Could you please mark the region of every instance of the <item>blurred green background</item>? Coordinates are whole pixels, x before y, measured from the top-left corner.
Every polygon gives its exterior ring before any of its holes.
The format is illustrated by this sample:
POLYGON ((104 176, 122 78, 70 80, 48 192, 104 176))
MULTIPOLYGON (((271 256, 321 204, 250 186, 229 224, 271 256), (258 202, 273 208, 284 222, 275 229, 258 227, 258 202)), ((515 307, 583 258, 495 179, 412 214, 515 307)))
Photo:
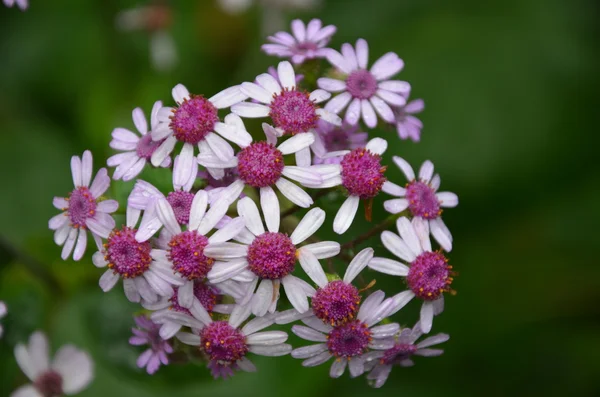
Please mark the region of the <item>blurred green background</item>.
MULTIPOLYGON (((0 341, 0 397, 27 382, 14 361, 13 347, 37 328, 49 333, 54 349, 70 341, 91 352, 96 364, 96 380, 80 396, 270 396, 391 395, 413 396, 600 395, 600 332, 598 240, 600 179, 598 158, 599 6, 591 0, 509 0, 484 2, 472 0, 350 0, 324 1, 317 10, 285 13, 285 19, 318 17, 339 28, 331 44, 334 48, 363 36, 370 44, 371 62, 387 51, 396 51, 407 65, 399 77, 412 83, 413 96, 426 99, 422 143, 400 142, 393 131, 377 130, 374 134, 391 139, 385 158, 398 154, 415 164, 431 158, 442 178, 442 189, 458 192, 461 204, 443 215, 454 236, 454 249, 448 256, 460 275, 453 283, 458 295, 448 297, 445 313, 434 320, 434 332, 450 333, 443 357, 417 359, 414 368, 394 370, 384 389, 371 390, 363 379, 329 379, 328 364, 306 370, 294 358, 253 358, 259 368, 258 374, 239 374, 229 381, 212 381, 204 367, 170 365, 151 377, 134 365, 140 350, 127 345, 135 305, 127 303, 120 287, 104 295, 96 285, 101 272, 91 265, 92 244, 82 262, 62 261, 46 223, 56 212, 50 201, 72 190, 69 157, 91 148, 97 170, 113 152, 108 146, 111 130, 117 126, 133 128, 129 112, 139 105, 148 113, 155 99, 171 103, 170 90, 178 82, 207 97, 232 84, 250 80, 278 61, 261 53, 263 13, 256 7, 236 16, 224 13, 213 1, 172 1, 173 35, 179 54, 179 64, 169 73, 159 73, 150 66, 147 33, 115 31, 115 14, 143 2, 110 0, 33 1, 26 13, 0 6, 0 169, 3 184, 0 202, 0 299, 8 302, 10 314, 3 320, 5 335, 0 341)), ((365 278, 378 278, 377 286, 391 293, 400 289, 396 278, 367 273, 365 278)), ((393 319, 409 326, 416 320, 418 304, 413 303, 393 319)), ((339 241, 343 243, 364 230, 365 223, 357 222, 339 241)), ((329 215, 324 238, 335 238, 329 231, 335 205, 324 202, 329 215)), ((369 242, 379 255, 388 255, 377 238, 369 242)), ((391 165, 388 178, 402 182, 400 172, 391 165)), ((131 184, 117 183, 112 193, 126 192, 131 184)), ((377 197, 376 208, 385 198, 377 197)))

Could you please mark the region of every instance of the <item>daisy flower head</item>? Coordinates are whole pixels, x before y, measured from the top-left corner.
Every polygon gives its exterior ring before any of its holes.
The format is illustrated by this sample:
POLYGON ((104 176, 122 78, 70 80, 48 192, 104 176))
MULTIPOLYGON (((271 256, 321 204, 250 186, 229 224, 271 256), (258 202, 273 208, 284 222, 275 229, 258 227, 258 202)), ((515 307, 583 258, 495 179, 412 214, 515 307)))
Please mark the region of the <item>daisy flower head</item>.
MULTIPOLYGON (((119 127, 114 129, 112 133, 113 138, 110 143, 110 148, 124 152, 111 156, 107 161, 108 167, 116 167, 113 177, 114 180, 118 180, 129 181, 136 177, 150 160, 156 149, 160 146, 161 142, 152 140, 152 132, 148 130, 148 125, 147 120, 141 108, 135 108, 132 113, 133 122, 139 134, 138 135, 128 129, 119 127)), ((153 131, 158 125, 158 112, 162 107, 162 101, 157 101, 154 105, 151 114, 151 122, 150 127, 153 131)), ((171 163, 171 158, 167 155, 159 166, 164 167, 168 167, 171 163)))
POLYGON ((392 108, 394 106, 402 106, 406 104, 406 97, 410 91, 410 84, 404 81, 388 80, 403 69, 404 63, 395 53, 391 52, 384 55, 373 64, 370 70, 367 70, 369 51, 367 42, 363 39, 359 39, 354 47, 348 43, 342 44, 341 53, 334 50, 329 50, 326 59, 344 75, 344 79, 324 78, 317 79, 317 83, 320 88, 332 93, 339 93, 329 101, 325 107, 328 111, 338 114, 346 109, 344 120, 349 124, 354 125, 358 123, 361 118, 369 128, 374 128, 377 124, 377 113, 386 122, 393 123, 395 118, 392 108))
POLYGON ((30 379, 32 383, 21 387, 11 394, 11 397, 37 397, 71 395, 77 394, 87 387, 94 377, 94 366, 89 354, 71 345, 64 345, 57 352, 52 361, 50 361, 48 341, 45 335, 38 330, 30 336, 28 345, 18 344, 15 348, 15 355, 17 363, 25 375, 30 379))
POLYGON ((75 189, 66 198, 56 197, 52 200, 54 207, 64 212, 49 219, 49 229, 55 230, 54 239, 56 244, 63 247, 61 256, 63 260, 67 259, 73 251, 73 259, 76 261, 82 258, 87 246, 87 229, 89 229, 98 247, 101 247, 101 238, 107 238, 116 223, 110 214, 118 210, 118 202, 114 200, 102 200, 101 197, 110 186, 110 179, 105 168, 100 168, 92 182, 93 162, 91 152, 86 150, 81 157, 73 156, 71 160, 71 171, 75 189))
MULTIPOLYGON (((240 218, 235 218, 208 237, 209 234, 225 214, 229 204, 222 202, 215 205, 207 212, 208 196, 206 192, 202 190, 195 194, 191 206, 188 222, 183 230, 178 220, 173 207, 166 198, 157 199, 156 208, 157 216, 164 228, 156 242, 157 248, 152 251, 158 267, 179 281, 177 293, 177 304, 189 310, 194 303, 194 284, 196 280, 204 280, 216 260, 205 251, 213 244, 226 242, 238 235, 244 227, 244 220, 240 218)), ((155 300, 143 299, 151 303, 155 300)), ((169 297, 173 295, 162 295, 169 297)))
POLYGON ((179 162, 174 165, 173 174, 182 174, 182 179, 188 180, 192 171, 196 166, 194 156, 194 146, 198 147, 200 153, 209 153, 224 161, 230 161, 234 154, 233 149, 227 140, 237 144, 247 144, 252 140, 248 133, 220 121, 217 110, 226 108, 247 98, 240 90, 238 86, 228 88, 207 99, 200 95, 190 94, 186 87, 180 84, 173 88, 172 95, 177 105, 173 107, 164 107, 159 110, 157 116, 159 124, 151 133, 153 141, 162 141, 151 157, 151 163, 155 166, 159 166, 172 151, 178 141, 183 143, 179 162))
POLYGON ((395 124, 399 137, 404 140, 409 139, 415 142, 420 142, 421 131, 423 127, 423 122, 413 115, 420 113, 424 110, 424 101, 421 99, 415 99, 403 106, 393 107, 395 118, 394 124, 395 124))
POLYGON ((428 160, 422 164, 417 179, 413 169, 407 161, 395 155, 392 159, 404 174, 408 182, 405 188, 389 183, 385 192, 398 198, 384 201, 384 208, 393 215, 408 209, 414 217, 418 217, 424 219, 431 234, 444 250, 448 252, 452 251, 452 236, 449 230, 441 218, 442 208, 452 208, 458 206, 458 196, 451 192, 438 192, 440 184, 440 178, 438 174, 434 174, 434 164, 428 160))
MULTIPOLYGON (((6 304, 2 301, 0 301, 0 319, 4 318, 8 312, 6 304)), ((3 328, 2 324, 0 324, 0 338, 2 337, 4 329, 3 328)))
POLYGON ((318 285, 327 284, 327 278, 318 260, 338 255, 340 248, 339 243, 330 241, 299 246, 314 234, 321 226, 325 219, 325 212, 319 208, 314 208, 307 212, 290 236, 279 231, 280 218, 279 211, 274 212, 271 205, 261 199, 264 217, 267 228, 265 228, 257 206, 250 198, 246 197, 238 201, 238 213, 245 221, 247 230, 237 236, 237 240, 242 244, 230 243, 214 244, 204 252, 218 260, 208 275, 208 279, 214 284, 242 274, 247 274, 251 281, 248 298, 252 313, 259 317, 274 312, 279 298, 280 285, 282 284, 289 301, 298 312, 303 313, 309 310, 308 298, 315 294, 314 288, 301 279, 292 275, 298 260, 305 273, 318 285))
POLYGON ((444 350, 438 349, 431 349, 428 347, 449 341, 449 335, 442 333, 427 338, 417 343, 422 334, 421 326, 418 322, 413 328, 404 328, 397 336, 391 337, 394 341, 393 347, 383 351, 372 352, 366 364, 367 371, 369 371, 367 378, 372 386, 376 388, 382 387, 388 378, 393 366, 409 367, 415 365, 411 357, 416 356, 432 357, 442 355, 444 350))
POLYGON ((220 304, 225 294, 224 290, 236 300, 240 300, 245 294, 246 290, 239 285, 232 281, 220 284, 218 288, 204 280, 195 280, 193 284, 193 301, 190 308, 186 308, 180 305, 178 297, 178 288, 174 287, 175 293, 170 298, 165 297, 156 303, 142 302, 142 306, 146 309, 152 311, 151 319, 155 323, 160 325, 158 332, 161 338, 167 340, 173 337, 184 325, 195 328, 202 327, 198 323, 194 321, 194 317, 198 317, 202 318, 204 311, 210 316, 214 313, 230 314, 232 309, 232 304, 220 304))
POLYGON ((273 212, 279 214, 279 202, 274 190, 274 186, 289 200, 300 207, 307 208, 314 203, 312 198, 300 187, 293 183, 289 179, 295 180, 305 187, 319 187, 323 181, 321 174, 314 166, 304 166, 287 166, 284 156, 290 154, 295 154, 307 148, 316 140, 313 134, 298 134, 277 145, 276 131, 269 125, 263 122, 263 128, 267 137, 266 141, 255 141, 243 146, 233 159, 224 163, 213 155, 203 154, 198 155, 198 163, 206 167, 226 169, 234 166, 237 170, 237 179, 227 187, 223 189, 218 199, 228 203, 233 203, 240 195, 246 185, 260 190, 261 200, 269 203, 273 212))
POLYGON ((159 333, 160 325, 155 323, 145 315, 134 316, 136 327, 132 328, 133 335, 129 340, 130 344, 136 346, 148 345, 149 347, 138 357, 137 364, 139 368, 145 368, 148 374, 152 375, 159 369, 161 365, 168 365, 169 361, 168 354, 173 353, 173 349, 169 342, 161 337, 159 333))
POLYGON ((322 58, 326 56, 327 50, 326 46, 337 29, 334 25, 330 25, 323 27, 321 19, 313 19, 306 25, 301 20, 297 19, 292 21, 291 26, 292 34, 285 32, 278 32, 267 38, 271 43, 262 45, 261 49, 267 54, 277 56, 281 58, 288 58, 295 64, 300 64, 308 60, 316 58, 322 58))
POLYGON ((29 0, 3 0, 3 3, 6 7, 10 8, 14 6, 16 4, 18 8, 22 11, 26 11, 29 6, 29 0))
POLYGON ((344 156, 348 151, 366 146, 368 138, 368 133, 364 132, 358 132, 359 128, 358 124, 353 126, 344 123, 340 126, 336 126, 330 123, 320 120, 317 125, 315 137, 315 143, 311 146, 316 156, 312 159, 314 164, 339 164, 344 156))
POLYGON ((403 307, 415 297, 423 301, 420 313, 420 325, 423 333, 429 333, 431 329, 434 315, 440 314, 444 308, 444 293, 456 293, 450 288, 456 274, 448 263, 448 260, 441 251, 432 251, 429 235, 428 224, 423 218, 416 217, 410 222, 406 217, 402 217, 397 220, 397 227, 399 235, 389 231, 382 232, 381 239, 384 246, 393 254, 404 262, 383 258, 373 258, 368 265, 371 269, 387 274, 404 277, 409 289, 398 294, 392 298, 398 305, 396 311, 403 307))
POLYGON ((400 328, 398 324, 393 323, 377 326, 378 323, 388 316, 393 307, 393 302, 389 299, 384 300, 384 292, 376 291, 364 300, 355 319, 334 327, 314 317, 304 318, 303 322, 309 326, 294 325, 291 330, 296 335, 315 344, 295 349, 291 353, 292 357, 305 360, 301 364, 306 367, 316 366, 325 363, 334 356, 334 361, 330 368, 330 377, 335 378, 341 377, 348 365, 351 377, 361 376, 365 371, 365 363, 371 350, 386 350, 394 343, 389 341, 390 336, 396 334, 400 328))
POLYGON ((198 347, 209 359, 208 367, 215 378, 225 378, 233 376, 234 371, 241 370, 247 372, 256 372, 256 367, 247 357, 248 353, 265 356, 275 357, 289 354, 292 349, 291 345, 285 343, 288 337, 287 333, 280 331, 267 331, 259 332, 273 324, 275 316, 271 315, 255 318, 246 322, 252 313, 248 305, 236 305, 227 321, 214 321, 207 315, 195 319, 202 324, 200 328, 192 328, 194 333, 179 332, 176 336, 183 343, 198 347))
POLYGON ((132 218, 128 217, 126 225, 120 229, 116 229, 111 232, 101 250, 95 253, 92 258, 94 265, 100 268, 109 267, 100 278, 99 285, 104 292, 110 291, 122 277, 125 296, 132 302, 138 302, 142 299, 149 302, 155 302, 161 297, 169 297, 173 295, 173 285, 179 286, 184 284, 182 279, 173 274, 172 270, 162 260, 162 252, 153 248, 149 241, 140 242, 135 238, 137 230, 136 223, 131 223, 132 218))

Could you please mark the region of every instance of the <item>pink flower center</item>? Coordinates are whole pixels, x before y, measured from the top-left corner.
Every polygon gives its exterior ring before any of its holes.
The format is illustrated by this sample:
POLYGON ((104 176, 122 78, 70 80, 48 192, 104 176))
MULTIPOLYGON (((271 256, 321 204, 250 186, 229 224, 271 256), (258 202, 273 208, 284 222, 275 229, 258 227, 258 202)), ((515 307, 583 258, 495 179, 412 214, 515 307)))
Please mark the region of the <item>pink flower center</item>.
POLYGON ((190 99, 185 99, 178 107, 173 110, 174 114, 171 117, 171 121, 170 126, 176 138, 180 141, 195 145, 204 139, 208 134, 214 130, 214 126, 219 120, 216 107, 209 101, 202 96, 196 95, 191 95, 190 99))
POLYGON ((238 172, 241 179, 247 184, 254 187, 264 187, 272 185, 281 177, 284 166, 283 155, 275 146, 263 141, 254 143, 245 148, 238 153, 238 172))
POLYGON ((318 289, 312 300, 313 313, 324 322, 334 326, 339 326, 353 319, 357 312, 361 299, 357 289, 352 285, 344 282, 340 280, 336 280, 329 283, 323 288, 318 289))
POLYGON ((105 259, 108 263, 108 267, 125 278, 133 278, 141 275, 148 269, 152 261, 151 254, 152 247, 148 241, 144 242, 139 242, 135 239, 136 229, 123 226, 122 230, 114 230, 109 236, 106 243, 104 244, 105 250, 105 259))
POLYGON ((374 197, 378 194, 386 180, 384 175, 386 168, 381 165, 381 157, 370 152, 369 150, 363 148, 361 149, 356 149, 345 155, 341 162, 342 172, 342 184, 348 191, 350 195, 358 196, 362 199, 368 199, 374 197))
POLYGON ((369 99, 376 93, 377 89, 377 81, 373 75, 369 71, 365 70, 358 70, 351 72, 346 81, 347 90, 354 98, 365 99, 369 99))
MULTIPOLYGON (((211 314, 217 302, 219 295, 217 291, 212 287, 208 285, 203 282, 196 281, 193 289, 194 295, 200 302, 209 314, 211 314)), ((178 287, 174 287, 174 294, 170 299, 171 305, 171 309, 179 312, 181 312, 192 315, 189 310, 179 305, 178 300, 178 287)))
POLYGON ((406 185, 406 197, 409 202, 409 208, 414 216, 418 216, 427 219, 434 219, 440 216, 442 212, 440 208, 440 204, 433 189, 426 183, 415 180, 406 185))
POLYGON ((95 198, 87 187, 78 187, 69 194, 67 211, 72 225, 77 228, 86 228, 86 220, 94 216, 96 211, 97 204, 95 198))
POLYGON ((358 320, 354 320, 343 325, 337 327, 330 331, 327 337, 327 345, 330 353, 336 357, 345 357, 349 358, 363 354, 367 350, 369 342, 371 341, 371 333, 366 324, 358 320))
POLYGON ((189 220, 192 203, 194 198, 194 194, 190 192, 180 191, 176 191, 168 194, 167 196, 167 200, 171 206, 174 212, 176 219, 179 224, 188 224, 189 220))
POLYGON ((152 155, 154 152, 163 141, 153 141, 150 133, 146 134, 146 135, 142 136, 138 143, 136 147, 136 152, 139 157, 150 161, 152 155))
POLYGON ((211 362, 209 365, 214 377, 226 377, 232 374, 235 367, 236 362, 244 357, 248 353, 249 349, 246 343, 246 339, 242 332, 234 328, 225 321, 216 321, 206 326, 201 333, 201 348, 208 356, 211 362))
POLYGON ((275 96, 270 106, 270 116, 275 126, 285 131, 286 133, 291 134, 306 132, 316 127, 319 117, 316 113, 316 106, 314 102, 310 100, 308 92, 303 92, 293 89, 291 90, 284 90, 279 94, 275 96))
POLYGON ((208 239, 194 230, 195 231, 185 231, 174 236, 169 243, 168 257, 172 263, 173 269, 190 280, 204 279, 214 263, 214 259, 204 256, 204 249, 208 244, 208 239))
POLYGON ((416 352, 417 348, 414 344, 396 344, 395 346, 385 351, 383 356, 380 361, 383 365, 384 364, 390 365, 399 363, 404 360, 409 358, 416 352))
POLYGON ((294 51, 303 55, 308 55, 308 53, 312 53, 318 49, 318 47, 316 43, 311 41, 307 41, 299 43, 293 48, 297 51, 294 51))
POLYGON ((283 278, 294 270, 296 261, 296 248, 289 237, 282 233, 266 232, 256 237, 249 247, 247 256, 250 270, 263 279, 267 279, 274 280, 283 278))
POLYGON ((63 395, 63 388, 62 390, 63 381, 62 376, 58 373, 52 370, 48 370, 38 376, 34 383, 35 389, 44 397, 58 397, 63 395))
POLYGON ((410 265, 410 269, 406 280, 409 287, 415 294, 419 298, 430 301, 437 299, 443 292, 450 292, 450 285, 453 280, 451 269, 452 267, 447 264, 448 260, 441 252, 429 252, 427 251, 420 254, 410 265))

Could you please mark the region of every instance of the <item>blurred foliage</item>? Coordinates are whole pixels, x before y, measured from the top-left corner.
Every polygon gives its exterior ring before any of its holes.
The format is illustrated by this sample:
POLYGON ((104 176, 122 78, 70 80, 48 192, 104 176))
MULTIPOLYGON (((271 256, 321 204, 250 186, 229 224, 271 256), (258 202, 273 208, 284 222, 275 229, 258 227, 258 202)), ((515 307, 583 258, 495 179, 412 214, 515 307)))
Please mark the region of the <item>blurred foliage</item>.
MULTIPOLYGON (((363 37, 369 41, 371 61, 387 51, 396 51, 407 63, 400 77, 413 85, 413 96, 426 99, 422 143, 399 142, 393 129, 380 128, 375 134, 391 140, 386 159, 398 153, 416 166, 429 157, 442 177, 442 189, 459 193, 461 204, 443 215, 454 235, 455 247, 449 258, 460 275, 454 283, 459 295, 448 298, 445 313, 435 320, 434 331, 452 335, 441 358, 417 360, 415 368, 395 369, 383 390, 371 390, 363 379, 328 379, 328 365, 307 369, 291 358, 253 358, 259 368, 258 374, 239 374, 229 381, 211 381, 205 368, 171 365, 151 377, 134 366, 139 350, 127 344, 132 313, 139 309, 126 301, 120 288, 104 295, 96 285, 101 272, 91 265, 91 247, 81 263, 60 261, 60 249, 54 245, 46 222, 55 213, 50 200, 71 190, 69 157, 91 148, 98 169, 110 154, 110 131, 117 126, 131 128, 130 110, 140 105, 147 113, 157 98, 169 103, 171 87, 181 82, 195 92, 211 95, 232 84, 250 80, 278 61, 261 53, 261 14, 256 8, 243 15, 225 15, 213 1, 174 1, 172 30, 181 61, 171 73, 159 73, 150 68, 147 33, 115 31, 115 14, 142 1, 32 0, 29 12, 0 8, 0 165, 3 187, 0 197, 0 298, 8 303, 10 313, 3 321, 6 332, 0 344, 0 395, 4 396, 26 381, 15 363, 12 348, 36 329, 48 331, 55 349, 69 341, 90 351, 96 362, 96 381, 80 396, 227 396, 231 395, 344 396, 385 395, 396 392, 406 396, 600 395, 597 358, 600 353, 599 271, 595 250, 600 222, 597 150, 599 67, 597 3, 587 0, 422 1, 412 0, 329 0, 311 14, 288 15, 289 19, 318 17, 339 27, 331 46, 363 37)), ((369 226, 359 221, 341 238, 329 231, 337 204, 327 197, 319 203, 329 214, 322 237, 346 242, 369 226)), ((393 293, 401 288, 398 279, 365 272, 366 281, 377 277, 377 287, 393 293)), ((418 316, 414 303, 393 319, 411 325, 418 316)), ((122 202, 131 184, 116 183, 111 190, 122 202)), ((374 219, 383 219, 382 196, 376 198, 374 219)), ((368 241, 379 255, 388 255, 377 238, 368 241)), ((387 177, 402 183, 401 173, 391 165, 387 177)), ((168 174, 159 177, 167 190, 170 184, 168 174)))

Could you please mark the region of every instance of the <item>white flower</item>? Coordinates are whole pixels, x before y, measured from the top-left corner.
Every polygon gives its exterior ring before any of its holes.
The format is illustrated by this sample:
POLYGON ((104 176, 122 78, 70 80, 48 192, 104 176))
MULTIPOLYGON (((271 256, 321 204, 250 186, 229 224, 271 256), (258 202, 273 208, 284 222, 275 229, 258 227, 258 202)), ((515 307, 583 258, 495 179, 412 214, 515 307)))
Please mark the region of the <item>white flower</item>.
MULTIPOLYGON (((152 140, 151 133, 148 132, 148 126, 147 121, 141 108, 137 108, 132 111, 132 116, 134 124, 141 137, 129 130, 124 128, 115 128, 112 133, 113 140, 110 143, 110 147, 124 152, 110 157, 107 161, 108 167, 116 167, 113 177, 114 180, 118 180, 129 181, 136 177, 143 169, 160 143, 152 140)), ((162 101, 156 101, 153 107, 151 115, 151 129, 155 129, 158 125, 157 113, 162 106, 162 101)), ((168 167, 171 163, 171 157, 166 157, 160 165, 162 167, 168 167)))
POLYGON ((86 150, 81 158, 73 156, 71 160, 71 168, 73 181, 75 188, 67 198, 54 197, 53 202, 54 207, 64 212, 51 218, 49 222, 49 229, 55 230, 54 239, 56 244, 63 247, 61 258, 66 259, 73 253, 73 259, 77 261, 82 257, 85 252, 87 244, 87 235, 86 230, 89 228, 99 250, 102 246, 101 238, 107 238, 116 223, 110 214, 118 210, 118 202, 114 200, 101 200, 101 197, 111 184, 106 168, 101 168, 91 184, 92 172, 92 154, 86 150))
POLYGON ((72 345, 64 345, 57 352, 51 364, 50 362, 48 342, 46 336, 38 330, 30 336, 29 345, 18 344, 15 348, 15 356, 19 367, 33 383, 21 387, 11 394, 11 397, 37 397, 67 395, 75 395, 87 387, 94 377, 93 362, 88 354, 72 345))
POLYGON ((434 315, 440 314, 444 308, 444 292, 454 292, 450 288, 454 274, 452 267, 447 264, 448 260, 440 251, 432 251, 431 243, 429 239, 429 225, 423 218, 416 217, 411 221, 404 217, 397 219, 398 235, 389 231, 382 232, 381 240, 385 247, 396 256, 407 264, 386 258, 374 258, 368 263, 370 268, 383 273, 398 276, 405 277, 409 290, 400 293, 391 298, 396 302, 397 312, 416 296, 423 301, 420 313, 420 322, 423 333, 429 333, 431 329, 434 315))
POLYGON ((271 196, 263 196, 261 203, 267 230, 265 229, 257 206, 248 196, 238 201, 238 213, 245 221, 247 228, 234 239, 242 244, 230 243, 213 244, 205 249, 205 253, 217 260, 207 277, 213 284, 230 279, 251 283, 248 296, 241 304, 250 302, 253 314, 261 316, 268 312, 274 313, 279 297, 280 284, 282 284, 289 300, 295 309, 302 313, 310 309, 307 298, 315 294, 314 288, 304 281, 292 275, 297 259, 306 273, 317 285, 327 284, 327 278, 318 260, 338 255, 340 248, 339 243, 329 241, 311 244, 296 248, 320 228, 325 219, 325 212, 319 208, 312 208, 303 218, 290 236, 279 232, 280 217, 278 208, 271 203, 276 199, 271 196))
POLYGON ((438 192, 440 184, 440 178, 438 174, 434 174, 434 164, 428 160, 423 163, 419 171, 419 179, 417 180, 412 167, 402 157, 394 156, 393 160, 405 175, 408 182, 405 189, 390 182, 385 192, 400 198, 384 201, 384 209, 393 214, 397 214, 408 208, 414 217, 419 217, 425 220, 432 235, 445 251, 451 252, 452 248, 452 236, 449 230, 441 218, 442 208, 452 208, 458 205, 458 198, 456 194, 451 192, 438 192))

